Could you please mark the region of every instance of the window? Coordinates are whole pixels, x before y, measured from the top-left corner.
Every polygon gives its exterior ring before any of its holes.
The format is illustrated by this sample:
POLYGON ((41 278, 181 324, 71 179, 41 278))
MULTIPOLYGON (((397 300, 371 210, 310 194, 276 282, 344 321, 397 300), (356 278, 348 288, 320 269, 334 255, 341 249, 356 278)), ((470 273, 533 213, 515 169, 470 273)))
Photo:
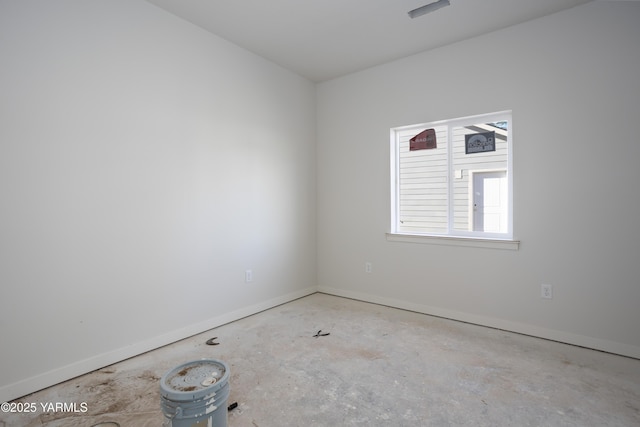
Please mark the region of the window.
POLYGON ((496 113, 401 127, 391 129, 391 187, 392 191, 391 234, 403 235, 512 240, 513 235, 512 206, 511 112, 496 113))

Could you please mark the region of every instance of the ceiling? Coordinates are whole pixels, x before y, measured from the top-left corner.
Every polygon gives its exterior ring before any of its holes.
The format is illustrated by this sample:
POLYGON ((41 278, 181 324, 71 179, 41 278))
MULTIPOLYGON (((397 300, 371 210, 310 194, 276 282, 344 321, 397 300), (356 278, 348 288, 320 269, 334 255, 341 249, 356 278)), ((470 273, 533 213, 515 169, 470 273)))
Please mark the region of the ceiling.
POLYGON ((157 0, 147 0, 163 9, 231 42, 280 65, 313 81, 320 82, 423 51, 439 47, 563 10, 592 0, 450 0, 450 6, 412 20, 406 12, 436 0, 157 0))

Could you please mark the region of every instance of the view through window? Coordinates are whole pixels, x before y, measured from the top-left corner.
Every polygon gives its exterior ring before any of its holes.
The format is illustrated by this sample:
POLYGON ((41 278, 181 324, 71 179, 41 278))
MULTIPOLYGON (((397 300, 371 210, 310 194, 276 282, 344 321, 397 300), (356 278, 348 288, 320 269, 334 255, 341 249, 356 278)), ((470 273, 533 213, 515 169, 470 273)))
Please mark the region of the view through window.
POLYGON ((511 112, 502 112, 408 126, 391 129, 392 211, 392 233, 426 235, 438 235, 512 239, 512 205, 511 112))

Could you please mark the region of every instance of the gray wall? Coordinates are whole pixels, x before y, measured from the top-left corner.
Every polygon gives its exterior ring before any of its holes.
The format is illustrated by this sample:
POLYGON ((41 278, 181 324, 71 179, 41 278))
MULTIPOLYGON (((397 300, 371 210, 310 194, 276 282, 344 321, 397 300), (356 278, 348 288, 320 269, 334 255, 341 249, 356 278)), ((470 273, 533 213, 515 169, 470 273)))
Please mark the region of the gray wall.
POLYGON ((312 83, 140 0, 0 1, 0 282, 3 290, 0 299, 0 402, 21 395, 314 291, 316 283, 315 200, 315 88, 312 83), (254 282, 244 283, 244 269, 253 269, 254 282))
POLYGON ((320 84, 318 88, 318 285, 322 291, 521 332, 632 356, 640 358, 640 213, 638 119, 640 111, 640 3, 597 1, 556 14, 320 84), (393 127, 504 110, 513 110, 514 198, 514 236, 522 242, 518 251, 408 243, 386 240, 390 222, 389 129, 393 127), (554 299, 540 299, 540 283, 554 285, 554 299), (365 273, 364 262, 372 262, 372 273, 365 273))

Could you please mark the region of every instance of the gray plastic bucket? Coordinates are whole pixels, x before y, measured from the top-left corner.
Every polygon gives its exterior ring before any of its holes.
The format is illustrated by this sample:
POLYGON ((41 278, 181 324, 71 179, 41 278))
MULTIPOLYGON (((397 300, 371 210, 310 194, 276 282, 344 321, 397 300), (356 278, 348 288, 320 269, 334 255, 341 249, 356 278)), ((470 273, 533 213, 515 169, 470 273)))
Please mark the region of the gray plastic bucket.
POLYGON ((165 419, 162 427, 227 427, 227 401, 231 390, 228 382, 230 371, 226 363, 213 359, 203 359, 186 363, 175 368, 166 373, 160 380, 161 406, 165 419))

